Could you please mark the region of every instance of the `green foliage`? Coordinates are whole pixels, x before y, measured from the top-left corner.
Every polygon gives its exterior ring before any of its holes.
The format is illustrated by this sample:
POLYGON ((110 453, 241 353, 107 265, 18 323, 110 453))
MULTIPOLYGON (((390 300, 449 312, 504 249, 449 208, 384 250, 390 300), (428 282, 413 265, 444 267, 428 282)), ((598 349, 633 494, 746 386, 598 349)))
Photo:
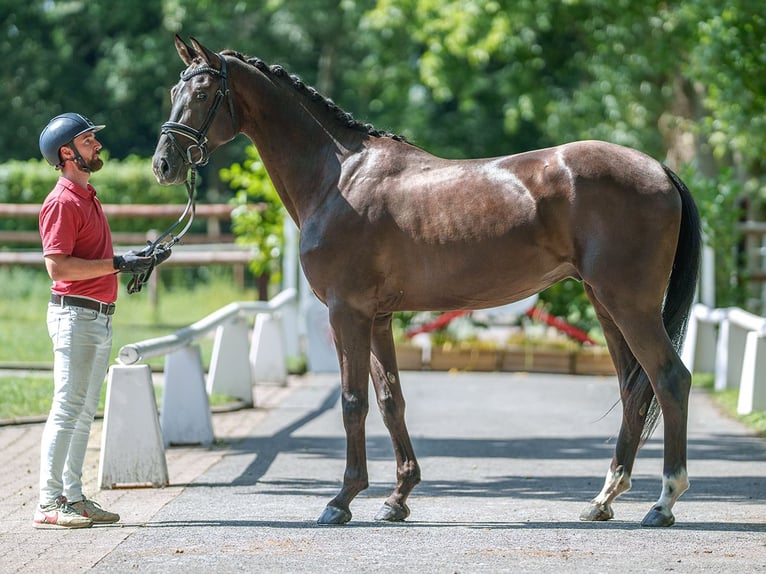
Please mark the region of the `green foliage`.
MULTIPOLYGON (((103 170, 93 174, 91 181, 98 192, 98 197, 102 203, 118 204, 161 203, 175 202, 185 198, 185 192, 179 193, 182 188, 162 186, 158 184, 151 168, 151 160, 131 156, 124 160, 111 159, 107 158, 103 170)), ((0 202, 9 203, 42 203, 61 175, 43 160, 30 160, 25 162, 13 160, 0 165, 0 202)))
MULTIPOLYGON (((179 204, 179 216, 187 194, 183 186, 168 187, 159 185, 152 171, 150 161, 132 156, 124 160, 107 159, 104 168, 92 176, 91 181, 98 193, 99 200, 105 204, 179 204)), ((0 165, 0 203, 24 203, 41 204, 58 179, 60 172, 56 171, 43 160, 30 160, 25 162, 13 160, 0 165)), ((170 224, 172 220, 143 219, 136 218, 128 220, 111 219, 110 224, 113 231, 145 231, 170 224)), ((35 218, 8 218, 0 221, 0 230, 36 230, 39 224, 35 218)))
POLYGON ((705 137, 717 159, 724 159, 733 155, 740 158, 749 173, 766 174, 766 76, 763 72, 766 30, 766 15, 761 4, 752 0, 730 0, 723 4, 700 0, 683 3, 679 10, 680 14, 689 21, 692 33, 696 40, 695 46, 684 63, 684 73, 698 83, 705 109, 697 130, 705 137))
POLYGON ((53 187, 58 179, 60 172, 55 171, 45 160, 31 160, 26 162, 18 161, 10 161, 0 165, 0 203, 41 203, 53 187))
POLYGON ((581 282, 573 279, 567 279, 552 286, 540 293, 540 303, 547 312, 588 333, 590 337, 597 341, 603 342, 604 338, 595 311, 586 295, 581 282))
MULTIPOLYGON (((215 50, 230 48, 286 67, 360 119, 404 135, 427 150, 448 158, 502 155, 584 138, 599 138, 636 147, 660 159, 666 158, 675 167, 697 156, 700 171, 710 178, 743 183, 742 193, 760 208, 766 201, 766 75, 762 74, 766 17, 760 3, 750 0, 687 0, 683 2, 614 0, 572 0, 543 3, 532 0, 275 0, 259 3, 225 0, 66 2, 33 0, 0 14, 0 97, 7 105, 0 131, 0 160, 38 158, 37 137, 48 119, 63 111, 79 111, 108 126, 101 139, 114 158, 151 155, 169 107, 169 91, 182 67, 173 47, 172 34, 193 35, 215 50)), ((170 195, 154 195, 155 184, 149 170, 110 184, 113 162, 93 179, 104 202, 143 202, 147 194, 162 202, 183 202, 183 192, 166 190, 170 195)), ((726 237, 732 213, 711 204, 704 208, 708 229, 718 229, 715 246, 721 262, 719 296, 726 301, 739 301, 728 261, 736 236, 726 237)), ((0 168, 0 201, 37 202, 51 186, 52 174, 39 165, 20 164, 11 192, 5 186, 7 172, 0 168)), ((242 229, 259 246, 255 272, 274 270, 266 255, 278 251, 270 215, 255 215, 242 229)), ((576 288, 573 310, 557 300, 571 291, 563 287, 543 296, 547 304, 579 322, 590 320, 576 288)), ((240 159, 244 148, 237 142, 218 151, 212 159, 207 192, 214 196, 218 169, 240 159)), ((5 221, 0 225, 9 230, 22 223, 5 221)))
MULTIPOLYGON (((379 44, 367 60, 397 80, 395 97, 402 99, 402 83, 409 85, 409 101, 405 110, 407 125, 438 125, 438 129, 426 128, 415 139, 450 156, 493 155, 516 152, 577 139, 604 139, 640 148, 655 155, 662 152, 662 139, 657 129, 658 118, 666 106, 669 93, 662 88, 673 71, 675 36, 666 24, 665 3, 593 0, 549 3, 542 7, 532 0, 506 1, 460 0, 416 3, 406 0, 381 0, 363 23, 376 34, 370 41, 379 44)), ((381 85, 384 94, 394 90, 381 85)))
POLYGON ((743 186, 734 176, 731 169, 723 170, 714 178, 705 177, 691 166, 687 166, 680 174, 693 195, 701 216, 703 233, 705 237, 705 243, 714 249, 715 259, 714 275, 715 274, 716 307, 738 306, 747 307, 746 291, 739 275, 741 264, 738 258, 738 246, 742 240, 742 236, 738 229, 738 224, 744 214, 742 202, 743 196, 743 186))
POLYGON ((285 212, 278 195, 254 146, 248 146, 246 150, 247 158, 243 163, 236 163, 221 171, 220 176, 223 181, 227 182, 235 194, 232 204, 236 205, 232 215, 232 229, 239 243, 253 247, 250 268, 256 276, 267 275, 274 281, 280 281, 280 264, 283 247, 283 227, 285 212))

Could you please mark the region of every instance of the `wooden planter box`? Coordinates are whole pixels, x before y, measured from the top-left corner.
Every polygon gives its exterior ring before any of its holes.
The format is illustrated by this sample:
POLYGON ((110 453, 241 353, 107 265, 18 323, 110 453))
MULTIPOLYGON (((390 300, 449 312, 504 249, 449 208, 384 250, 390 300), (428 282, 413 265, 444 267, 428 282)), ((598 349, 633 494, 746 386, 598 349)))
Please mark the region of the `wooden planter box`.
POLYGON ((494 371, 498 370, 500 361, 500 352, 494 349, 468 348, 455 348, 433 347, 431 353, 430 369, 434 370, 485 371, 494 371))
POLYGON ((617 375, 609 352, 603 348, 596 348, 592 349, 586 348, 579 350, 575 357, 575 374, 588 375, 617 375))
POLYGON ((410 344, 400 344, 402 343, 396 345, 396 350, 397 362, 399 370, 421 370, 423 367, 423 349, 418 346, 410 344))
POLYGON ((616 374, 610 355, 605 348, 583 348, 578 350, 531 345, 507 347, 503 349, 490 349, 466 346, 462 347, 456 346, 448 347, 438 346, 432 347, 430 364, 423 364, 423 349, 415 345, 397 342, 396 351, 399 370, 414 370, 429 369, 437 371, 446 371, 453 370, 486 372, 490 371, 525 372, 612 376, 616 374))
POLYGON ((569 374, 574 372, 575 357, 574 352, 568 349, 559 349, 529 346, 521 346, 504 348, 500 369, 504 371, 519 372, 540 372, 569 374))

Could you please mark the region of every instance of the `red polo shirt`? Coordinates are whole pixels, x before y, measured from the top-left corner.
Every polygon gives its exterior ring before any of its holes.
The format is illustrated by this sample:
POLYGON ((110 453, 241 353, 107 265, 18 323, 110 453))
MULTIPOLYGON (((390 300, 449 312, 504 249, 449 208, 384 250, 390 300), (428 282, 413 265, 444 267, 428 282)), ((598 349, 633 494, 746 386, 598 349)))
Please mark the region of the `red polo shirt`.
MULTIPOLYGON (((63 254, 85 259, 111 259, 114 255, 110 228, 92 184, 83 188, 61 176, 56 185, 44 201, 39 215, 39 227, 44 255, 63 254)), ((89 297, 107 303, 113 302, 117 299, 118 283, 116 275, 110 274, 98 278, 75 281, 53 281, 52 292, 61 295, 72 295, 89 297)))

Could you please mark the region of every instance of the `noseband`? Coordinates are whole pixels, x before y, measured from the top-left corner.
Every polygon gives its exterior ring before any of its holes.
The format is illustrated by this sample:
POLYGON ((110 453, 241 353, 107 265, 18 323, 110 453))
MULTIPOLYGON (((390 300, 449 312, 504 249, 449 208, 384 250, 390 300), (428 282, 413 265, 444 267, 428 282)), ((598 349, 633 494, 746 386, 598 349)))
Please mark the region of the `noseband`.
POLYGON ((187 70, 182 73, 180 79, 185 82, 199 74, 210 74, 220 78, 220 84, 206 118, 199 130, 192 128, 181 123, 169 121, 161 125, 161 134, 168 137, 184 159, 185 164, 194 167, 201 167, 207 164, 209 160, 206 135, 224 98, 228 99, 230 113, 232 124, 236 130, 236 118, 233 100, 227 82, 227 66, 225 58, 218 54, 220 62, 220 70, 207 65, 187 70), (174 134, 183 136, 195 142, 185 149, 179 144, 174 134), (193 158, 198 154, 198 160, 193 158))

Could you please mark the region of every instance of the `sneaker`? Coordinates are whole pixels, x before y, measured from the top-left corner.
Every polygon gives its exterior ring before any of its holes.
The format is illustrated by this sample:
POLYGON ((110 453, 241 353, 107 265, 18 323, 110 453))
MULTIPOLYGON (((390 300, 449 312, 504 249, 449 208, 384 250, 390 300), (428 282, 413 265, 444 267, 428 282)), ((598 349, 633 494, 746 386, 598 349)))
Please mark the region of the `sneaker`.
POLYGON ((44 507, 41 505, 36 509, 33 520, 33 526, 36 528, 49 528, 53 527, 76 528, 86 528, 92 526, 93 520, 75 511, 64 496, 61 496, 44 507))
POLYGON ((99 524, 109 524, 118 522, 120 518, 119 514, 108 511, 104 509, 96 502, 85 497, 82 501, 71 503, 71 507, 79 514, 89 519, 94 523, 99 524))

